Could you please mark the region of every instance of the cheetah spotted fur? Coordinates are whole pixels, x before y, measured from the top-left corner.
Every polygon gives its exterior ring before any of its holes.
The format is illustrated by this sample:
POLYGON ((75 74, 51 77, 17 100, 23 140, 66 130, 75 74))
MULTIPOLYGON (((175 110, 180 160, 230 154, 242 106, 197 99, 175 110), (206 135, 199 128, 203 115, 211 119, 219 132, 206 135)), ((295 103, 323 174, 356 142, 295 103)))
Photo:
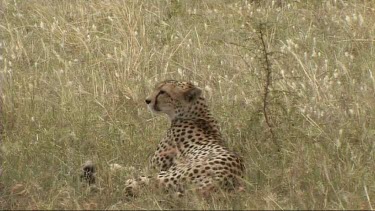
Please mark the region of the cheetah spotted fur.
POLYGON ((183 194, 187 185, 192 184, 198 192, 206 196, 219 187, 229 189, 233 189, 240 186, 244 171, 244 166, 240 157, 226 147, 217 122, 212 116, 204 99, 201 95, 201 90, 189 82, 181 82, 173 80, 168 80, 157 84, 154 90, 149 97, 145 100, 148 107, 153 113, 164 113, 169 117, 171 124, 165 136, 158 145, 155 152, 150 160, 150 166, 159 172, 155 178, 151 176, 127 180, 126 185, 126 192, 130 195, 135 195, 136 190, 143 185, 147 185, 151 179, 156 179, 157 183, 169 190, 173 190, 179 194, 183 194))

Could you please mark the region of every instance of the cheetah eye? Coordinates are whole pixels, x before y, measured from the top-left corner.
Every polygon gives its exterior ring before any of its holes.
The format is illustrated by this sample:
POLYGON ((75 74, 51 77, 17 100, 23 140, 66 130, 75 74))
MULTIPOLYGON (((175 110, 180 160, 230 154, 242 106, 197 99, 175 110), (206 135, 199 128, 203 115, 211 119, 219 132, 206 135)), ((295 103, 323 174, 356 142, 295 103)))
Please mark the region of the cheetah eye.
POLYGON ((165 94, 166 92, 162 90, 160 90, 159 94, 165 94))

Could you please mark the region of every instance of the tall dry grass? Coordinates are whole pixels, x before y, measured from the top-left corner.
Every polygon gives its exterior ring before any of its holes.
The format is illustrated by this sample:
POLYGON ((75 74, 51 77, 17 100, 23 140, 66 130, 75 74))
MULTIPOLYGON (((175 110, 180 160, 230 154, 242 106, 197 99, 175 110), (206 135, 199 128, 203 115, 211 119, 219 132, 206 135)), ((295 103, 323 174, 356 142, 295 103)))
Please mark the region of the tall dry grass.
POLYGON ((277 209, 373 209, 375 205, 374 157, 375 153, 375 59, 375 3, 371 1, 234 1, 216 0, 204 1, 162 0, 138 1, 76 1, 40 0, 20 1, 2 0, 0 4, 1 53, 2 139, 1 151, 0 209, 277 209), (203 200, 193 194, 177 199, 164 194, 159 190, 146 189, 138 199, 125 199, 123 190, 126 179, 138 174, 147 164, 147 160, 169 125, 164 116, 154 116, 146 110, 143 100, 155 82, 169 78, 192 81, 202 88, 214 114, 220 122, 229 147, 241 154, 246 162, 246 190, 240 194, 218 193, 209 200, 203 200), (88 187, 80 182, 81 165, 88 159, 92 160, 98 167, 96 187, 88 187), (114 164, 123 166, 121 170, 113 170, 114 164), (264 49, 259 35, 261 29, 263 35, 264 49), (269 92, 265 99, 265 89, 269 92))

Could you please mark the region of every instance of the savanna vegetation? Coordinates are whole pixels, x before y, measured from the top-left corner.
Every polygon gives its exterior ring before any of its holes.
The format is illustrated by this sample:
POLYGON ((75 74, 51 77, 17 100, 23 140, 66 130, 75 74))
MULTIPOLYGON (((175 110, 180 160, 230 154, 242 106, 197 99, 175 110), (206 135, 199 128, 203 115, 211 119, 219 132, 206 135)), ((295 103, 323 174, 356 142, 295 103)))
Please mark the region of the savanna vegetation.
POLYGON ((249 0, 174 0, 120 1, 0 0, 0 46, 1 134, 0 209, 375 209, 375 203, 375 58, 375 1, 323 0, 319 1, 297 0, 292 1, 272 0, 267 1, 249 0), (189 80, 202 88, 215 116, 220 123, 228 146, 243 156, 246 165, 245 190, 240 193, 217 192, 207 201, 192 193, 179 198, 168 195, 157 189, 146 188, 137 199, 124 196, 124 181, 141 172, 169 124, 165 116, 152 115, 146 108, 144 99, 155 83, 165 79, 189 80), (81 166, 88 159, 97 166, 96 185, 89 186, 80 180, 81 166))

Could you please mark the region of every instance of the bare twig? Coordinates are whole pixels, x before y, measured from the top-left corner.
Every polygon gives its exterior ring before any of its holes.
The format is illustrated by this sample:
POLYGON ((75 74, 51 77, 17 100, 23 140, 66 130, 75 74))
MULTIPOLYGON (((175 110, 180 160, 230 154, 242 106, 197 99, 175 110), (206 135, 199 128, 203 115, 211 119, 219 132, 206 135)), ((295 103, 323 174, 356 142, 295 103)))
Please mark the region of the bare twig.
POLYGON ((268 112, 268 100, 270 91, 270 87, 272 82, 272 73, 271 62, 269 57, 271 53, 268 51, 265 39, 264 30, 264 24, 260 24, 259 29, 259 37, 261 41, 262 47, 263 56, 265 61, 264 62, 264 68, 266 72, 265 82, 263 100, 263 112, 267 126, 272 138, 272 140, 276 146, 277 147, 277 151, 280 151, 280 147, 277 138, 273 129, 273 125, 270 120, 270 118, 268 112))

